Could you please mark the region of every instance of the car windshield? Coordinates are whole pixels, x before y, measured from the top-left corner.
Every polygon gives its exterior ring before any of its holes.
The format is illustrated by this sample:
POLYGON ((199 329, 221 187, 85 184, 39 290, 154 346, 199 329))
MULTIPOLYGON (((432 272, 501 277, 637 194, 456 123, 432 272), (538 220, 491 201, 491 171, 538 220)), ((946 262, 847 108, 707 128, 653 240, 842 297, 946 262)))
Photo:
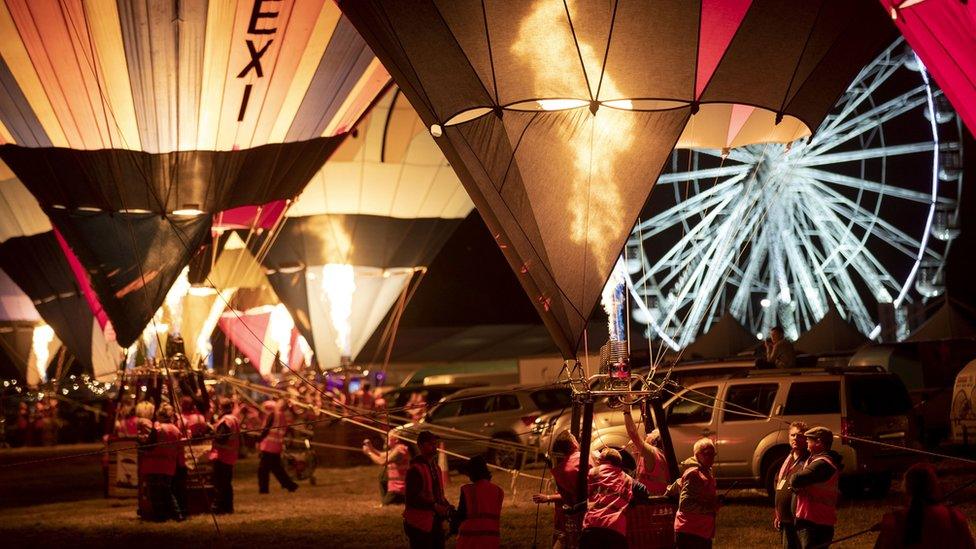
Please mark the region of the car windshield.
POLYGON ((429 413, 427 420, 434 422, 457 416, 459 410, 461 406, 461 401, 448 401, 439 405, 429 413))
POLYGON ((850 376, 848 380, 848 394, 849 402, 853 409, 870 416, 884 416, 903 415, 909 412, 912 406, 910 398, 902 382, 893 376, 872 376, 868 377, 850 376))
POLYGON ((688 389, 668 406, 667 421, 669 425, 676 425, 696 423, 708 423, 711 419, 717 390, 716 386, 688 389))
POLYGON ((565 388, 555 388, 536 391, 529 396, 541 412, 549 412, 569 408, 571 405, 572 398, 569 390, 565 388))

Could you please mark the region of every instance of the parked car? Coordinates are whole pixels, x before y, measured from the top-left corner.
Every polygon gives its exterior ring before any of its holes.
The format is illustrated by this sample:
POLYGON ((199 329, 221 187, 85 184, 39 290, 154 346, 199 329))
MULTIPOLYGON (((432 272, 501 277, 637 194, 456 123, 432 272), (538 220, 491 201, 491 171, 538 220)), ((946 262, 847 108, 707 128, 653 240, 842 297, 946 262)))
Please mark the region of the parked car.
POLYGON ((418 416, 422 416, 445 397, 459 391, 471 388, 484 386, 484 384, 468 383, 455 383, 451 384, 415 385, 404 387, 399 387, 385 393, 383 397, 387 404, 387 409, 396 410, 395 416, 406 417, 410 415, 408 410, 403 410, 410 402, 411 396, 417 392, 425 405, 425 410, 419 411, 418 416))
POLYGON ((523 446, 530 442, 530 428, 541 415, 556 410, 570 408, 571 394, 569 388, 564 386, 530 387, 515 385, 472 388, 458 391, 445 398, 418 422, 405 425, 401 428, 409 433, 415 433, 422 429, 430 429, 441 436, 448 451, 466 456, 485 454, 491 463, 508 468, 514 468, 520 465, 526 457, 531 460, 535 458, 534 454, 527 456, 523 446))
MULTIPOLYGON (((713 438, 717 448, 715 475, 721 483, 765 488, 771 494, 774 474, 788 453, 788 423, 796 421, 825 426, 841 437, 849 436, 904 447, 913 445, 915 428, 910 417, 912 403, 899 377, 877 369, 826 369, 803 368, 787 370, 751 370, 725 378, 693 383, 678 391, 664 404, 669 430, 679 462, 691 457, 693 443, 701 437, 713 438), (744 410, 755 410, 764 418, 744 410)), ((902 471, 917 458, 912 452, 849 439, 836 439, 832 448, 843 456, 842 489, 848 493, 866 491, 874 495, 882 495, 888 491, 893 475, 902 471)), ((592 445, 596 451, 608 446, 631 452, 622 411, 604 408, 594 410, 592 445)), ((537 424, 540 434, 534 439, 540 444, 548 444, 552 435, 569 426, 567 414, 548 425, 537 424)), ((640 414, 634 410, 635 422, 640 414)))

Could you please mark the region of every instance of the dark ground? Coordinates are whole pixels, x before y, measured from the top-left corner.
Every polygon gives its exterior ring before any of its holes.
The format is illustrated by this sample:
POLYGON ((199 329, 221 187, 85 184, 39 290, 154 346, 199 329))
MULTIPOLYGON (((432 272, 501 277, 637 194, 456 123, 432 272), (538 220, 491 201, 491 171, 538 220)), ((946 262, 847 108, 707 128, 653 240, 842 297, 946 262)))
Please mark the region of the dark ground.
MULTIPOLYGON (((210 515, 195 516, 183 523, 146 524, 136 518, 134 500, 114 500, 101 498, 99 455, 13 466, 17 463, 98 451, 98 445, 0 451, 0 547, 103 547, 111 544, 121 547, 251 547, 269 544, 297 547, 404 547, 399 508, 378 506, 376 467, 359 466, 318 470, 316 486, 304 482, 294 495, 280 490, 272 480, 272 495, 259 497, 257 493, 255 457, 241 461, 235 475, 237 514, 217 517, 218 532, 210 515)), ((731 494, 729 505, 720 510, 716 547, 777 547, 777 535, 771 525, 771 509, 757 491, 738 490, 731 494)), ((541 507, 536 535, 536 506, 531 503, 531 494, 539 488, 539 481, 521 477, 514 483, 507 473, 497 473, 494 480, 506 489, 502 536, 506 547, 531 547, 536 538, 544 548, 551 533, 551 508, 541 507)), ((901 495, 894 493, 884 500, 844 501, 841 505, 838 537, 861 530, 878 520, 883 512, 897 504, 901 495)), ((972 472, 946 470, 942 481, 948 490, 974 479, 972 472)), ((864 535, 841 547, 872 547, 874 535, 864 535)), ((455 501, 463 477, 454 474, 447 494, 455 501)), ((971 502, 961 507, 970 518, 976 516, 976 504, 971 502)), ((960 498, 976 498, 976 485, 962 493, 960 498)), ((531 469, 528 474, 539 474, 539 469, 531 469)), ((330 459, 323 453, 322 463, 330 459)))

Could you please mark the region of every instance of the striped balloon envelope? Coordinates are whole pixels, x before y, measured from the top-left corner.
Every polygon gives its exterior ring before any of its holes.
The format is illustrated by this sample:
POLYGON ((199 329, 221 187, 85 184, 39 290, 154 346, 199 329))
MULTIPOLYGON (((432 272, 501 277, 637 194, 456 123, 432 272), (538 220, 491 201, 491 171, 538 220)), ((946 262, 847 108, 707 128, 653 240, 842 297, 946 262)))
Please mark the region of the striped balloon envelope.
POLYGON ((264 204, 297 196, 388 82, 388 74, 331 0, 152 0, 133 2, 106 0, 11 0, 0 3, 0 139, 0 157, 27 187, 80 260, 123 346, 131 344, 162 302, 171 284, 210 232, 212 214, 244 206, 264 204))

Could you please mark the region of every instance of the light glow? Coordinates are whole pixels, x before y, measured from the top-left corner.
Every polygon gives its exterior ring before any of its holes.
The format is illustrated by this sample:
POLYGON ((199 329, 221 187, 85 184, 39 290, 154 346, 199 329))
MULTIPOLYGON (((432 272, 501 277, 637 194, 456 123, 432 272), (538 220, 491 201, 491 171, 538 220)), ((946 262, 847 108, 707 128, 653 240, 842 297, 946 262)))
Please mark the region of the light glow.
POLYGON ((32 335, 32 348, 35 358, 35 366, 40 378, 43 382, 47 380, 46 371, 50 355, 49 345, 53 341, 55 334, 53 328, 46 324, 42 324, 34 328, 32 335))
POLYGON ((547 111, 551 111, 564 110, 582 107, 588 104, 588 102, 580 99, 544 99, 536 101, 540 109, 547 111))
MULTIPOLYGON (((566 215, 570 221, 569 238, 586 252, 598 272, 608 272, 612 267, 599 246, 590 245, 614 240, 619 230, 619 216, 624 207, 616 171, 620 158, 633 146, 635 118, 627 111, 606 108, 599 109, 580 125, 580 131, 564 141, 572 151, 569 156, 575 159, 575 172, 567 183, 566 215)), ((564 24, 566 16, 565 6, 552 2, 541 3, 520 25, 518 37, 511 50, 525 65, 534 80, 536 89, 565 90, 570 94, 580 91, 580 60, 589 78, 589 95, 599 102, 600 96, 621 97, 625 94, 616 87, 614 75, 603 72, 604 47, 596 47, 581 40, 577 43, 564 33, 553 33, 548 30, 564 24), (599 90, 594 88, 600 82, 599 90)), ((537 100, 543 110, 567 109, 587 105, 588 100, 559 98, 537 100)))
POLYGON ((172 215, 177 216, 198 216, 204 214, 205 212, 201 210, 194 208, 183 208, 172 211, 172 215))
POLYGON ((190 290, 191 286, 188 277, 189 266, 186 266, 181 272, 167 293, 165 300, 165 305, 168 310, 173 333, 176 334, 181 334, 183 310, 183 300, 190 290))
POLYGON ((272 310, 270 314, 268 331, 271 339, 275 344, 277 348, 279 359, 283 364, 289 364, 289 360, 291 347, 291 335, 294 328, 294 321, 284 305, 279 303, 272 310))
POLYGON ((353 295, 356 289, 354 267, 348 264, 328 264, 323 266, 321 285, 323 294, 327 301, 331 321, 336 334, 336 344, 342 356, 351 356, 351 350, 351 319, 353 295))

